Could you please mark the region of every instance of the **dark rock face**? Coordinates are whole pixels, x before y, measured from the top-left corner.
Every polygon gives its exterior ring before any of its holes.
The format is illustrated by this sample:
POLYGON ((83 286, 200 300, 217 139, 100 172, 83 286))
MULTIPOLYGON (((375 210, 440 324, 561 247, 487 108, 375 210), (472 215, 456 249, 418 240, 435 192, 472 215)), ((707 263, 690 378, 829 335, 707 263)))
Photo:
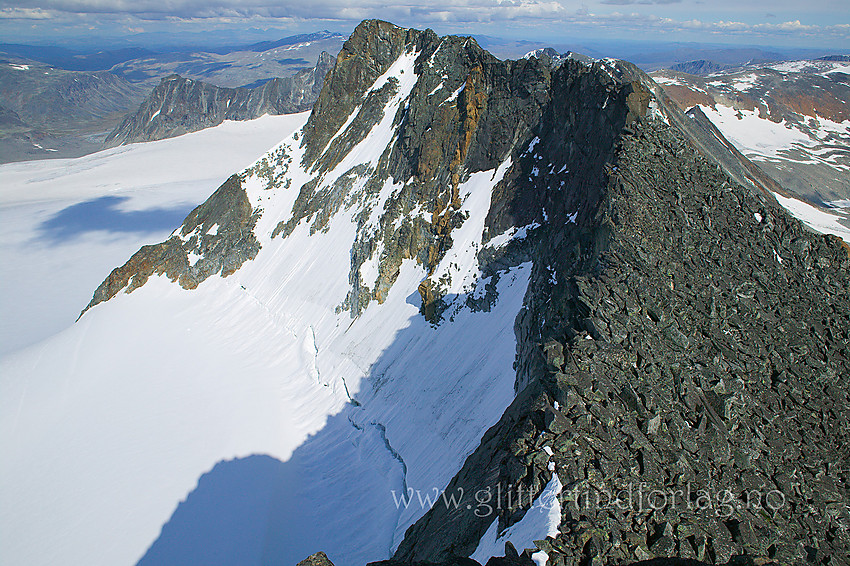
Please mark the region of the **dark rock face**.
POLYGON ((248 120, 267 114, 277 115, 309 110, 320 93, 324 78, 334 61, 333 56, 323 51, 315 67, 301 71, 292 77, 273 79, 256 88, 224 88, 174 75, 164 78, 134 114, 128 115, 124 120, 106 139, 105 145, 112 146, 141 141, 150 141, 172 137, 214 126, 226 120, 248 120))
MULTIPOLYGON (((537 458, 548 447, 565 490, 560 535, 537 544, 553 564, 618 563, 655 556, 677 556, 722 564, 741 554, 790 563, 815 559, 841 565, 850 552, 846 529, 848 416, 850 401, 843 377, 849 373, 850 301, 846 276, 850 255, 835 237, 809 235, 764 195, 736 184, 695 150, 682 131, 658 121, 641 120, 624 129, 615 144, 605 187, 586 224, 570 233, 550 217, 533 252, 536 272, 527 296, 527 313, 518 319, 518 339, 538 356, 518 365, 518 383, 529 383, 447 488, 450 493, 521 484, 538 494, 548 480, 547 458, 537 458), (644 495, 657 491, 655 503, 635 501, 640 486, 644 495)), ((436 507, 409 530, 395 557, 402 560, 436 560, 471 553, 493 518, 436 507)), ((520 509, 506 506, 499 515, 500 525, 511 525, 520 509)))
MULTIPOLYGON (((303 220, 317 232, 343 207, 375 199, 386 183, 400 179, 376 226, 366 228, 371 209, 363 207, 351 252, 350 293, 344 306, 355 317, 372 299, 380 302, 396 279, 402 258, 415 258, 429 273, 419 286, 423 313, 435 326, 451 314, 445 299, 448 275, 436 271, 465 217, 457 193, 471 174, 509 164, 493 191, 484 227, 484 242, 515 228, 527 229, 527 237, 477 251, 483 279, 518 263, 534 262, 524 306, 517 317, 516 399, 450 482, 446 492, 471 494, 499 486, 538 495, 556 472, 564 486, 559 534, 534 544, 549 555, 549 565, 618 564, 671 556, 705 562, 848 564, 850 405, 846 376, 850 374, 850 250, 836 238, 809 233, 777 205, 770 193, 776 184, 755 174, 746 158, 731 151, 722 136, 682 113, 646 75, 628 63, 564 61, 557 69, 547 60, 498 61, 470 40, 403 29, 384 22, 362 23, 342 49, 300 138, 301 164, 281 146, 246 172, 260 176, 270 190, 285 185, 287 170, 298 165, 315 176, 299 187, 290 218, 278 224, 273 237, 285 237, 303 220), (385 120, 391 120, 392 140, 376 161, 356 164, 330 187, 320 181, 385 120), (415 57, 416 83, 406 87, 400 74, 370 88, 401 56, 415 57), (381 246, 376 285, 360 282, 359 268, 381 246)), ((237 174, 189 217, 179 233, 160 245, 144 248, 97 289, 92 305, 161 272, 190 288, 214 273, 226 275, 258 252, 252 229, 261 210, 252 210, 237 174), (190 266, 189 252, 202 257, 190 266)), ((530 504, 526 498, 502 504, 495 515, 479 516, 474 509, 435 506, 408 530, 389 565, 426 563, 465 564, 495 518, 502 529, 520 520, 530 504)), ((528 549, 516 549, 492 564, 528 564, 528 549)), ((486 310, 497 297, 489 296, 460 307, 486 310)))

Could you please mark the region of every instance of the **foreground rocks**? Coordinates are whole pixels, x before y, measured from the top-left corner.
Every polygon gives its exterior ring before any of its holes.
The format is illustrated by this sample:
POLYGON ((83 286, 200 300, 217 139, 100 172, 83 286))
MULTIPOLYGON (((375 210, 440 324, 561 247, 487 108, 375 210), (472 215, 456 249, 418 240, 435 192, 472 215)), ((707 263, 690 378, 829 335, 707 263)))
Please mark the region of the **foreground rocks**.
MULTIPOLYGON (((520 339, 535 346, 539 363, 530 358, 517 376, 528 385, 448 487, 449 492, 463 487, 468 494, 489 485, 523 485, 537 494, 551 477, 550 460, 565 487, 559 536, 535 544, 549 555, 549 564, 620 564, 630 560, 677 556, 722 565, 738 555, 783 563, 847 564, 850 551, 848 504, 848 460, 850 404, 845 376, 850 375, 850 295, 847 278, 850 260, 846 246, 835 237, 809 234, 766 196, 736 184, 689 146, 679 131, 662 123, 644 121, 623 130, 604 194, 590 221, 565 237, 561 228, 542 231, 534 251, 536 276, 518 332, 520 339)), ((396 556, 405 560, 440 560, 452 554, 471 554, 492 518, 449 512, 437 506, 409 530, 396 556)), ((499 515, 500 525, 509 526, 523 510, 507 507, 499 515)))

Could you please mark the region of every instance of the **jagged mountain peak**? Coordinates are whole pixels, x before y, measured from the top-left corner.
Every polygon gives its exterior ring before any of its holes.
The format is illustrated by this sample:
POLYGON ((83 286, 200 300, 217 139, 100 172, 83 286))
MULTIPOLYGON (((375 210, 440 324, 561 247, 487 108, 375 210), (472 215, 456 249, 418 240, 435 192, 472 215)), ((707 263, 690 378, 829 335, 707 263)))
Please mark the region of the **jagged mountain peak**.
POLYGON ((637 120, 661 120, 672 123, 739 182, 767 191, 768 179, 716 134, 684 116, 645 73, 627 62, 608 59, 588 63, 568 58, 556 69, 537 57, 508 61, 498 60, 471 39, 403 28, 384 21, 368 20, 359 25, 340 51, 302 132, 229 181, 167 242, 141 251, 126 265, 116 270, 96 292, 89 308, 125 288, 134 289, 153 272, 164 273, 190 289, 214 273, 229 274, 262 247, 250 230, 259 217, 270 214, 259 198, 246 196, 253 208, 234 227, 240 237, 232 242, 223 231, 207 239, 193 219, 207 210, 227 211, 232 195, 254 178, 268 191, 298 192, 289 210, 275 223, 269 237, 286 237, 304 220, 313 232, 324 229, 336 213, 349 210, 359 225, 351 253, 350 292, 341 307, 356 315, 372 300, 382 301, 393 284, 405 259, 414 259, 428 272, 419 289, 427 319, 437 322, 448 307, 442 297, 468 292, 480 272, 476 252, 486 250, 488 241, 518 227, 544 224, 548 216, 582 225, 591 221, 604 193, 608 169, 615 160, 616 140, 637 120), (471 212, 463 204, 473 176, 490 170, 499 178, 484 218, 476 220, 484 234, 472 255, 453 251, 452 231, 465 223, 471 212), (205 258, 191 265, 190 253, 205 258), (214 240, 215 253, 206 251, 214 240))
MULTIPOLYGON (((208 474, 146 552, 147 564, 182 555, 183 533, 216 506, 220 480, 266 488, 256 539, 225 549, 215 536, 199 537, 198 548, 295 562, 322 549, 334 563, 355 566, 392 555, 400 563, 437 562, 472 556, 482 563, 514 546, 554 565, 618 562, 672 555, 722 563, 737 555, 792 562, 803 557, 846 554, 849 544, 837 505, 848 492, 844 462, 848 392, 840 380, 850 372, 850 293, 845 282, 850 256, 837 239, 811 234, 775 204, 768 181, 718 133, 679 111, 650 78, 626 61, 567 62, 555 68, 538 58, 501 62, 472 41, 370 20, 358 26, 341 51, 306 124, 250 167, 232 176, 163 243, 145 247, 105 280, 58 353, 25 360, 18 367, 72 367, 73 377, 90 387, 72 399, 97 414, 109 401, 83 394, 108 386, 125 396, 125 380, 157 403, 156 419, 172 424, 160 441, 188 438, 208 474), (542 519, 531 511, 544 496, 623 491, 642 484, 666 494, 702 490, 714 496, 760 494, 758 504, 732 506, 728 515, 680 501, 660 508, 578 507, 565 500, 542 519), (174 417, 173 396, 144 388, 190 381, 213 401, 209 413, 197 417, 217 432, 219 444, 194 441, 204 433, 174 417), (521 489, 527 495, 481 515, 480 501, 430 506, 415 497, 442 491, 467 498, 494 489, 521 489), (247 454, 275 456, 274 473, 249 472, 257 462, 227 460, 247 454), (102 342, 127 312, 133 323, 118 349, 102 342), (144 377, 114 379, 114 359, 148 368, 144 377), (789 503, 765 509, 763 496, 775 490, 789 503), (135 347, 139 335, 170 355, 135 347)), ((108 511, 93 515, 93 542, 108 528, 135 535, 108 511)), ((23 429, 40 427, 31 410, 18 408, 23 429)), ((144 516, 148 531, 162 525, 161 509, 144 516)), ((102 434, 98 419, 86 418, 90 434, 102 434)), ((76 391, 44 387, 65 399, 76 391)))
MULTIPOLYGON (((503 170, 516 178, 517 164, 531 157, 526 149, 542 126, 541 119, 553 106, 553 90, 562 97, 573 87, 581 97, 581 135, 597 137, 592 143, 609 147, 624 125, 648 113, 651 81, 637 69, 623 62, 604 61, 588 66, 574 61, 555 71, 539 60, 500 61, 478 46, 472 38, 438 37, 433 32, 404 29, 382 21, 366 21, 357 28, 340 52, 300 137, 283 144, 250 169, 227 182, 234 185, 261 176, 266 190, 280 189, 279 183, 293 183, 289 169, 297 164, 308 176, 300 187, 287 187, 298 191, 289 216, 278 221, 270 236, 287 236, 304 219, 310 220, 312 230, 322 230, 336 213, 358 204, 360 228, 352 251, 351 292, 344 306, 355 315, 373 299, 381 300, 396 279, 400 262, 410 257, 424 266, 429 275, 420 290, 430 319, 437 320, 443 294, 461 292, 470 285, 469 274, 450 273, 445 255, 451 248, 451 229, 462 225, 470 211, 463 209, 463 188, 477 172, 503 170), (364 277, 361 268, 368 262, 375 264, 377 279, 364 277), (601 108, 605 115, 601 128, 592 119, 601 108), (388 249, 387 242, 405 240, 402 249, 388 249), (289 161, 298 154, 299 163, 289 161)), ((173 276, 189 287, 218 270, 200 266, 190 270, 188 260, 178 262, 178 246, 200 252, 205 245, 182 240, 196 228, 193 222, 161 246, 174 250, 177 255, 151 256, 152 248, 131 263, 173 276)), ((509 211, 505 203, 495 202, 483 228, 491 235, 480 244, 514 226, 543 222, 542 212, 531 207, 509 211)), ((124 265, 98 290, 91 306, 138 278, 124 265)), ((256 246, 239 237, 237 258, 253 258, 256 246)), ((262 208, 255 208, 250 219, 269 214, 262 208)), ((238 227, 243 234, 248 215, 238 227)))

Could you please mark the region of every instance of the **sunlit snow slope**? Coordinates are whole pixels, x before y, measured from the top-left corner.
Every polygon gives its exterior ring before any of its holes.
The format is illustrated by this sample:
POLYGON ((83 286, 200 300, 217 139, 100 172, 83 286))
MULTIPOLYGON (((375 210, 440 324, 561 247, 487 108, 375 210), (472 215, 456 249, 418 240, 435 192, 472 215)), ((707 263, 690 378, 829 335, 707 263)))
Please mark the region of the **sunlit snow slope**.
MULTIPOLYGON (((344 151, 335 167, 319 172, 302 165, 301 130, 243 174, 242 187, 257 215, 254 231, 260 246, 257 256, 226 277, 212 276, 190 291, 155 273, 145 285, 89 309, 74 326, 42 343, 3 359, 0 365, 0 543, 5 563, 34 565, 184 564, 188 563, 291 564, 322 548, 338 566, 357 565, 390 556, 408 527, 428 509, 413 504, 399 511, 392 494, 443 489, 514 397, 515 320, 522 306, 530 272, 529 263, 506 269, 496 281, 480 275, 477 256, 493 190, 511 166, 509 156, 496 168, 471 174, 456 186, 458 210, 465 217, 434 276, 453 281, 447 288, 450 308, 441 324, 430 324, 420 313, 420 284, 429 274, 413 259, 403 259, 387 292, 355 315, 341 306, 350 301, 352 245, 371 225, 363 220, 382 221, 384 204, 403 188, 408 179, 388 179, 379 195, 358 194, 396 135, 395 129, 418 78, 414 65, 418 52, 408 49, 378 78, 363 100, 383 96, 380 115, 360 142, 344 151), (271 237, 279 224, 293 217, 302 184, 315 179, 318 191, 336 189, 344 179, 351 179, 338 212, 317 230, 308 218, 293 224, 284 236, 271 237), (486 284, 498 298, 484 311, 464 307, 466 296, 484 296, 486 284)), ((214 238, 221 228, 204 224, 189 234, 178 230, 174 239, 214 238)), ((366 121, 357 107, 337 134, 366 121)), ((190 267, 205 258, 190 252, 190 267)))
POLYGON ((3 265, 0 281, 0 356, 41 340, 71 325, 106 274, 142 245, 165 238, 192 208, 208 197, 211 189, 303 124, 309 113, 295 115, 267 116, 248 122, 227 122, 215 128, 169 140, 121 147, 74 159, 48 160, 0 165, 0 261, 3 265))

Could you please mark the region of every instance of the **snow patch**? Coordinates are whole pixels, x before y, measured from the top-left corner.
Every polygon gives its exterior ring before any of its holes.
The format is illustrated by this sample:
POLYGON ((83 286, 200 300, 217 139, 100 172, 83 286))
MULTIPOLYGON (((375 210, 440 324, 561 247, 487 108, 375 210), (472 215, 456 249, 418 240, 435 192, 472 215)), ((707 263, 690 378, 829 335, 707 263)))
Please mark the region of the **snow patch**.
POLYGON ((755 155, 776 158, 780 157, 779 152, 797 145, 811 145, 812 141, 810 137, 786 122, 777 123, 759 117, 758 111, 739 110, 718 104, 715 108, 699 105, 702 110, 730 142, 746 155, 751 156, 755 155))
POLYGON ((465 82, 464 84, 452 93, 444 102, 445 103, 451 102, 455 100, 456 100, 459 95, 464 89, 466 85, 465 82))
POLYGON ((526 238, 529 232, 541 226, 538 222, 533 222, 520 228, 512 227, 504 232, 490 239, 486 245, 487 247, 498 248, 503 247, 513 240, 520 240, 526 238))
POLYGON ((743 92, 755 86, 759 79, 758 75, 754 73, 743 75, 736 78, 735 82, 732 85, 732 89, 743 92))
POLYGON ((500 182, 511 165, 511 160, 509 156, 499 167, 493 170, 473 173, 468 180, 458 187, 458 192, 463 201, 461 212, 466 213, 467 218, 460 227, 451 232, 453 246, 447 251, 431 277, 435 282, 448 281, 442 288, 444 292, 451 294, 461 294, 469 290, 479 275, 477 254, 480 249, 486 217, 489 210, 493 188, 500 182))
MULTIPOLYGON (((774 193, 776 199, 790 214, 817 232, 828 234, 832 234, 841 238, 847 243, 850 243, 850 228, 841 223, 842 217, 823 211, 809 204, 799 200, 774 193)), ((849 222, 845 217, 844 221, 849 222)))
POLYGON ((825 203, 827 207, 832 208, 839 209, 850 208, 850 199, 844 199, 840 200, 837 200, 825 203))
POLYGON ((427 97, 429 97, 433 95, 439 91, 440 89, 444 88, 444 84, 443 82, 439 82, 441 83, 430 92, 428 93, 427 97))
POLYGON ((767 67, 777 71, 785 73, 795 72, 799 72, 812 65, 809 61, 801 60, 799 61, 788 61, 776 64, 770 65, 767 67))
POLYGON ((380 258, 383 252, 384 246, 383 240, 380 240, 373 253, 360 267, 360 284, 370 289, 374 289, 379 275, 380 258))
POLYGON ((850 75, 850 65, 846 64, 836 64, 832 70, 828 71, 823 74, 828 75, 834 73, 842 73, 850 75))
POLYGON ((480 540, 477 549, 470 557, 484 565, 492 556, 505 556, 505 543, 510 541, 518 552, 535 548, 534 541, 544 539, 548 536, 555 537, 559 532, 561 517, 561 505, 558 497, 562 490, 562 485, 558 475, 553 473, 552 478, 543 491, 536 499, 520 521, 510 527, 500 534, 498 532, 498 516, 493 522, 480 540))
POLYGON ((401 183, 394 183, 392 178, 387 178, 375 200, 375 203, 371 209, 369 218, 366 223, 367 230, 377 228, 381 217, 383 215, 387 201, 401 190, 405 184, 401 183))
POLYGON ((549 557, 547 553, 541 550, 536 552, 531 555, 531 559, 535 562, 536 566, 546 566, 549 557))
POLYGON ((652 79, 660 85, 676 85, 689 86, 684 83, 680 80, 673 78, 661 76, 656 76, 652 79))

